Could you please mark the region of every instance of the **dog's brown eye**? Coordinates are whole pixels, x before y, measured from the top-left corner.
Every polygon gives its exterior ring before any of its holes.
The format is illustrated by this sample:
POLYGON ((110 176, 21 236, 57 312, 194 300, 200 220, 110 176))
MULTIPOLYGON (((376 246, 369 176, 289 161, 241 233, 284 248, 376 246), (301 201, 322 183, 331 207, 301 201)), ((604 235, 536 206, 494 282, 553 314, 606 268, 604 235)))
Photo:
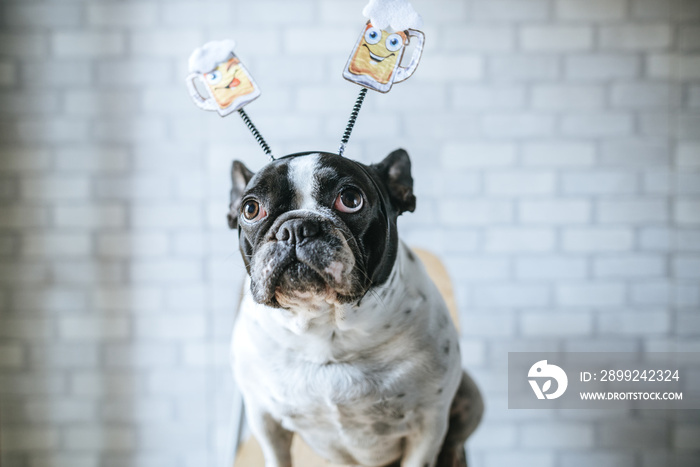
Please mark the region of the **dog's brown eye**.
POLYGON ((359 211, 363 205, 363 196, 357 189, 349 188, 342 191, 335 200, 334 207, 338 210, 345 213, 353 213, 359 211))
POLYGON ((267 214, 257 201, 253 200, 249 200, 244 203, 242 210, 242 213, 244 218, 249 221, 256 221, 264 218, 267 214))

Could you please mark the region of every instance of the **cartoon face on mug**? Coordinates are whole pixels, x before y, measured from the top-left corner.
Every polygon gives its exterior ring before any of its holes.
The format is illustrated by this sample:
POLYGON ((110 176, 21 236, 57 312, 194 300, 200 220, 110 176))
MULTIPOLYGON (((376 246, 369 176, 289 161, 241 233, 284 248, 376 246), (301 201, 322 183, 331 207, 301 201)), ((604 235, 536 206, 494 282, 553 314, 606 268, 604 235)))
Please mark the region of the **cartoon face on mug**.
POLYGON ((357 75, 368 75, 381 84, 389 83, 396 67, 403 54, 403 50, 408 41, 406 34, 402 31, 391 33, 375 27, 368 23, 364 34, 357 47, 349 65, 348 72, 357 75))
POLYGON ((219 64, 215 70, 204 74, 205 81, 218 105, 223 108, 229 107, 237 98, 250 94, 254 92, 254 86, 246 72, 243 68, 238 58, 234 57, 227 61, 219 64))

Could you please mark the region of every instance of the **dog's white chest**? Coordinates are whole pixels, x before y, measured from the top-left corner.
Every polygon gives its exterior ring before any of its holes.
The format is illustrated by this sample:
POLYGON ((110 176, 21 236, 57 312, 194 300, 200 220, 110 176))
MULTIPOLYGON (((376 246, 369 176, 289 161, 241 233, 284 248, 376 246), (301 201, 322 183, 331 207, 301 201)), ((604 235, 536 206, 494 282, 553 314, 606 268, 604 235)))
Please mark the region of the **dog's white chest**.
POLYGON ((456 330, 451 325, 444 304, 422 269, 402 256, 383 291, 366 296, 359 306, 336 311, 339 316, 319 316, 310 320, 302 333, 295 327, 295 317, 245 299, 233 338, 234 371, 245 397, 247 410, 258 410, 269 414, 286 429, 300 434, 312 448, 325 457, 341 464, 386 465, 401 456, 403 438, 431 428, 422 425, 428 411, 446 409, 456 388, 461 371, 456 330))

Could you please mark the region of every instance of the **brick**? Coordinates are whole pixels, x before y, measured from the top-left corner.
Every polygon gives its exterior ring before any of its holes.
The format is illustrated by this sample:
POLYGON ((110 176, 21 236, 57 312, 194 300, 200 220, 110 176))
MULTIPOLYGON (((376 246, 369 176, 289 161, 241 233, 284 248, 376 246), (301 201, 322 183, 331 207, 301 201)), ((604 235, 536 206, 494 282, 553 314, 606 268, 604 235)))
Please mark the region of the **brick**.
POLYGON ((540 20, 549 18, 549 4, 544 0, 477 0, 473 6, 473 11, 474 17, 478 20, 512 21, 527 20, 540 20))
MULTIPOLYGON (((26 397, 30 396, 52 394, 64 394, 66 385, 66 376, 57 372, 51 373, 37 373, 39 372, 7 374, 3 372, 0 375, 0 394, 26 397)), ((7 440, 3 438, 3 444, 7 440)), ((3 436, 6 436, 4 431, 3 436)))
POLYGON ((481 57, 473 55, 458 55, 460 56, 432 54, 421 59, 422 67, 416 73, 416 77, 420 78, 421 82, 439 83, 448 82, 455 82, 462 83, 466 81, 475 81, 481 79, 484 74, 484 63, 481 57))
POLYGON ((123 270, 123 265, 105 260, 97 262, 93 261, 85 261, 63 258, 59 261, 52 262, 49 266, 50 273, 53 281, 58 284, 67 285, 89 285, 93 286, 99 284, 114 284, 123 281, 125 276, 123 270))
POLYGON ((16 318, 0 316, 0 337, 7 339, 11 338, 20 340, 31 344, 35 343, 31 341, 38 341, 47 340, 51 338, 53 334, 53 324, 50 320, 41 318, 16 318))
POLYGON ((23 229, 33 227, 39 227, 48 225, 49 217, 49 209, 33 205, 31 206, 14 205, 12 206, 0 206, 0 228, 7 229, 23 229))
POLYGON ((677 57, 675 54, 661 53, 651 53, 646 56, 645 65, 645 74, 649 77, 655 79, 661 79, 670 80, 676 78, 676 72, 678 65, 677 57))
POLYGON ((610 256, 594 258, 593 266, 594 276, 601 278, 652 278, 654 277, 659 278, 664 276, 666 272, 665 263, 665 257, 658 255, 637 255, 627 256, 610 256))
POLYGON ((636 192, 637 182, 634 173, 627 171, 595 171, 585 172, 581 171, 576 173, 566 173, 562 175, 561 182, 565 194, 628 194, 636 192))
POLYGON ((161 290, 155 287, 139 286, 128 286, 98 287, 93 290, 92 300, 95 307, 101 310, 126 311, 152 311, 160 309, 163 305, 163 294, 161 290))
POLYGON ((92 249, 90 235, 81 233, 68 233, 50 232, 46 233, 27 234, 23 236, 20 250, 23 255, 43 258, 50 257, 65 257, 88 256, 92 249))
POLYGON ((529 465, 541 467, 555 467, 555 454, 552 452, 534 452, 530 450, 521 449, 519 450, 507 450, 489 451, 484 454, 484 461, 483 465, 486 467, 500 467, 508 465, 516 465, 519 463, 523 465, 529 465))
POLYGON ((14 344, 0 344, 0 369, 5 370, 15 370, 23 368, 25 365, 25 358, 23 349, 20 345, 14 344))
POLYGON ((0 32, 0 56, 6 56, 26 58, 42 58, 46 56, 48 51, 48 41, 45 35, 40 33, 12 33, 0 32))
POLYGON ((506 201, 489 201, 485 200, 451 201, 448 200, 442 203, 439 208, 439 212, 440 218, 445 225, 454 226, 481 225, 488 225, 496 223, 507 223, 512 221, 513 217, 513 207, 511 203, 506 201), (458 217, 454 213, 461 213, 458 217))
POLYGON ((70 59, 64 58, 56 60, 47 57, 39 61, 22 62, 20 69, 21 81, 29 87, 36 88, 38 87, 51 89, 74 88, 82 88, 91 84, 93 77, 91 65, 88 61, 83 58, 70 59), (51 79, 47 79, 46 76, 51 76, 51 79))
POLYGON ((603 87, 591 85, 536 85, 533 89, 532 104, 534 108, 545 110, 572 110, 601 109, 604 105, 605 96, 603 87))
POLYGON ((638 123, 637 124, 637 132, 644 136, 648 136, 656 138, 666 138, 670 137, 673 131, 681 131, 683 127, 681 118, 676 122, 672 122, 675 116, 672 117, 667 111, 657 111, 653 113, 638 113, 637 116, 638 123))
POLYGON ((565 251, 588 252, 625 251, 631 250, 634 243, 634 237, 633 233, 630 229, 620 228, 578 228, 578 229, 566 229, 563 234, 563 247, 565 251))
POLYGON ((633 304, 644 305, 667 305, 670 301, 671 293, 670 284, 666 281, 652 281, 648 282, 636 283, 630 286, 631 296, 631 301, 633 304))
POLYGON ((604 283, 594 283, 562 284, 556 286, 556 300, 559 305, 577 307, 600 307, 619 306, 623 304, 625 300, 625 289, 624 285, 610 282, 604 283))
POLYGON ((205 26, 224 26, 228 24, 234 16, 234 5, 229 2, 220 1, 208 2, 205 8, 198 4, 187 1, 174 1, 163 4, 159 4, 161 10, 160 17, 162 23, 169 26, 186 27, 195 24, 205 26))
POLYGON ((66 93, 65 100, 66 113, 83 116, 93 116, 127 114, 132 114, 138 111, 139 107, 139 100, 140 96, 134 92, 124 91, 93 91, 77 90, 66 93))
POLYGON ((441 156, 442 162, 445 167, 452 168, 466 168, 485 167, 508 166, 514 162, 516 157, 516 149, 515 145, 502 143, 452 143, 444 146, 441 156))
POLYGON ((96 79, 98 83, 102 84, 124 86, 142 86, 169 83, 168 76, 175 76, 172 63, 155 57, 151 59, 135 59, 123 60, 119 59, 100 62, 96 62, 96 79), (158 69, 157 73, 153 72, 158 69))
POLYGON ((700 251, 700 230, 696 229, 688 229, 686 230, 674 229, 674 246, 676 251, 681 252, 685 251, 688 252, 693 252, 700 251))
POLYGON ((642 249, 654 251, 668 251, 670 248, 673 234, 669 228, 665 227, 650 227, 641 229, 639 233, 639 244, 642 249))
POLYGON ((54 423, 58 424, 63 423, 71 423, 80 422, 95 423, 97 418, 96 415, 96 405, 93 401, 47 397, 49 398, 34 399, 27 403, 23 411, 23 420, 31 422, 54 423))
MULTIPOLYGON (((153 57, 160 61, 165 57, 171 57, 175 58, 186 59, 194 49, 201 46, 203 42, 202 37, 200 32, 188 29, 175 30, 171 28, 167 30, 136 31, 130 35, 129 49, 137 58, 142 57, 153 57)), ((243 33, 240 37, 246 37, 243 33)))
POLYGON ((521 29, 519 39, 522 48, 527 51, 581 51, 591 49, 593 44, 593 28, 586 26, 526 26, 521 29))
POLYGON ((662 166, 666 166, 669 162, 671 149, 668 141, 653 138, 651 139, 636 138, 630 139, 613 140, 602 143, 601 152, 601 164, 611 166, 639 167, 662 166))
POLYGON ((553 256, 548 256, 536 255, 538 256, 518 257, 515 261, 515 271, 516 277, 523 279, 549 279, 553 280, 570 279, 582 279, 586 277, 587 273, 587 261, 583 258, 575 257, 553 256))
POLYGON ((454 108, 472 110, 517 109, 525 106, 526 95, 524 87, 515 85, 458 85, 454 87, 451 103, 454 108))
POLYGON ((672 84, 627 83, 614 85, 612 89, 612 103, 614 107, 626 109, 643 109, 672 108, 680 106, 681 102, 681 97, 680 88, 672 84))
POLYGON ((474 293, 475 302, 478 307, 516 308, 529 307, 541 307, 549 304, 549 294, 546 286, 534 285, 513 284, 511 285, 484 285, 476 289, 474 293))
POLYGON ((687 173, 682 172, 674 174, 673 183, 675 187, 675 192, 681 195, 700 195, 700 172, 696 173, 687 173))
POLYGON ((692 225, 690 226, 700 225, 700 200, 688 199, 679 199, 674 202, 674 220, 681 225, 692 225))
POLYGON ((24 178, 21 182, 21 197, 28 200, 53 201, 78 200, 84 200, 88 198, 90 193, 90 185, 89 180, 83 177, 75 177, 63 176, 60 178, 54 176, 52 177, 30 177, 24 178))
POLYGON ((519 171, 517 172, 496 172, 487 174, 485 180, 485 190, 487 194, 494 195, 526 195, 549 194, 554 193, 556 183, 555 174, 550 172, 519 171))
POLYGON ((347 45, 354 43, 360 31, 356 28, 344 27, 316 27, 312 28, 302 27, 287 27, 284 32, 282 43, 286 53, 302 56, 332 54, 347 54, 347 45), (316 40, 323 36, 325 40, 316 40))
POLYGON ((0 95, 0 115, 4 115, 8 116, 15 115, 38 115, 44 112, 49 113, 54 113, 58 111, 58 96, 54 93, 45 91, 35 90, 30 93, 14 91, 12 92, 1 92, 0 95))
POLYGON ((636 311, 632 312, 608 312, 599 314, 597 318, 598 329, 600 333, 610 335, 641 335, 645 336, 654 335, 666 335, 670 329, 670 315, 665 311, 636 311))
POLYGON ((475 52, 501 52, 514 50, 515 37, 513 28, 495 25, 485 26, 477 24, 469 24, 456 27, 452 26, 447 26, 443 28, 441 38, 444 50, 464 51, 475 52))
POLYGON ((515 335, 515 318, 513 313, 492 311, 490 310, 485 313, 471 311, 461 318, 462 332, 465 336, 476 337, 509 337, 515 335))
POLYGON ((202 279, 202 267, 201 262, 192 260, 158 259, 151 260, 140 260, 132 262, 129 266, 129 274, 131 279, 136 282, 141 284, 152 283, 163 283, 167 284, 182 283, 186 283, 189 281, 197 281, 202 279))
POLYGON ((63 433, 62 433, 67 450, 84 450, 100 452, 131 452, 137 447, 137 439, 136 434, 132 428, 124 427, 102 427, 97 430, 90 427, 67 427, 63 433))
POLYGON ((100 255, 106 257, 122 258, 137 257, 142 258, 152 256, 156 257, 165 255, 168 252, 169 244, 168 236, 161 233, 138 233, 133 232, 124 234, 110 233, 99 234, 97 242, 97 250, 100 255))
POLYGON ((71 228, 96 229, 116 227, 123 227, 126 222, 126 213, 123 206, 112 204, 90 204, 86 205, 60 205, 55 208, 53 217, 55 225, 60 227, 71 228))
POLYGON ((695 52, 700 51, 700 27, 696 25, 682 25, 679 29, 679 46, 680 50, 688 52, 695 52))
POLYGON ((618 421, 611 421, 600 426, 599 429, 599 439, 603 447, 611 447, 624 446, 628 449, 644 449, 663 448, 666 446, 667 432, 668 428, 664 425, 649 423, 651 424, 640 424, 636 421, 630 420, 622 420, 618 421))
POLYGON ((593 448, 595 439, 593 425, 579 422, 561 422, 531 423, 525 423, 520 429, 521 439, 522 446, 531 447, 547 448, 551 447, 558 448, 593 448))
POLYGON ((102 173, 121 172, 126 170, 129 165, 129 152, 124 148, 116 146, 102 145, 91 146, 77 145, 63 145, 55 150, 55 166, 58 171, 86 173, 102 173))
POLYGON ((583 3, 577 0, 557 0, 555 5, 556 9, 556 16, 560 19, 582 21, 597 21, 618 20, 624 18, 626 13, 626 0, 588 0, 583 3))
POLYGON ((6 62, 2 61, 4 62, 0 62, 0 86, 11 86, 16 84, 17 80, 17 68, 15 64, 11 62, 6 62))
POLYGON ((142 117, 133 117, 119 116, 119 118, 111 117, 105 118, 101 118, 93 124, 93 132, 94 138, 101 142, 112 143, 121 143, 125 142, 140 143, 163 140, 166 136, 166 123, 160 118, 155 118, 146 116, 142 117))
POLYGON ((595 158, 595 148, 593 144, 584 142, 530 142, 522 144, 523 156, 523 161, 524 165, 537 166, 568 167, 570 166, 577 167, 593 166, 595 158))
POLYGON ((568 80, 577 81, 606 81, 612 79, 626 79, 633 78, 639 75, 641 68, 641 61, 637 56, 630 54, 597 53, 598 54, 571 55, 567 56, 564 61, 565 67, 565 74, 568 80))
POLYGON ((58 330, 60 338, 69 341, 84 341, 99 342, 126 339, 130 336, 130 322, 125 318, 82 316, 80 317, 61 318, 58 322, 58 330))
POLYGON ((67 143, 82 142, 86 140, 88 136, 88 122, 79 120, 56 120, 50 121, 38 120, 33 120, 17 121, 16 125, 16 129, 13 133, 13 140, 22 142, 43 143, 67 143))
POLYGON ((60 32, 54 33, 51 40, 52 44, 52 48, 56 56, 63 58, 74 58, 78 57, 91 58, 117 56, 122 55, 125 51, 125 41, 124 36, 118 33, 108 32, 82 32, 60 32))
MULTIPOLYGON (((204 286, 200 285, 193 285, 191 286, 185 286, 170 290, 167 291, 165 299, 165 307, 172 310, 206 309, 207 305, 208 292, 204 286)), ((226 253, 230 254, 230 251, 226 253)))
POLYGON ((700 279, 700 256, 691 256, 677 257, 673 259, 673 269, 674 277, 682 279, 700 279))
POLYGON ((667 200, 659 199, 646 200, 642 199, 632 199, 626 200, 622 199, 620 200, 602 200, 597 202, 597 219, 602 223, 625 224, 625 225, 634 224, 666 223, 669 217, 667 200))
POLYGON ((593 137, 599 136, 600 137, 623 136, 631 135, 634 127, 632 116, 626 114, 604 113, 605 114, 594 113, 590 114, 570 115, 564 116, 562 123, 562 129, 564 134, 572 136, 593 137))
POLYGON ((639 50, 650 51, 656 49, 664 49, 668 47, 672 44, 673 34, 669 25, 663 24, 632 24, 634 25, 611 26, 603 26, 600 30, 600 43, 602 47, 611 50, 619 49, 622 50, 639 50))
POLYGON ((700 55, 694 54, 696 55, 684 55, 679 57, 679 71, 681 80, 696 80, 700 79, 700 55))
POLYGON ((204 224, 201 210, 199 205, 190 203, 160 203, 156 204, 148 203, 142 203, 131 208, 131 223, 134 227, 139 228, 175 229, 184 228, 197 228, 204 224))
POLYGON ((47 270, 45 264, 28 262, 16 263, 6 260, 0 262, 0 284, 7 284, 15 286, 31 284, 35 285, 44 283, 47 279, 47 270))
POLYGON ((550 251, 554 249, 555 243, 555 231, 543 228, 521 228, 515 229, 490 229, 486 232, 485 239, 485 250, 495 252, 531 252, 550 251))
POLYGON ((72 27, 79 26, 81 18, 81 7, 77 5, 35 4, 13 4, 4 6, 3 11, 5 23, 18 27, 72 27))
POLYGON ((39 311, 46 312, 61 312, 83 310, 87 307, 87 299, 85 295, 82 291, 70 288, 47 287, 36 287, 30 290, 17 288, 13 293, 11 303, 13 308, 17 310, 39 311))
MULTIPOLYGON (((34 367, 41 368, 45 371, 52 369, 62 370, 89 369, 93 370, 99 367, 100 361, 99 343, 95 341, 78 341, 74 342, 67 342, 53 343, 46 345, 33 345, 30 349, 30 364, 34 367)), ((60 396, 65 397, 65 389, 60 396)))
POLYGON ((636 467, 634 455, 630 453, 610 452, 588 452, 584 453, 568 452, 563 452, 560 458, 561 467, 586 467, 592 464, 598 467, 636 467))
POLYGON ((246 18, 265 18, 265 24, 296 25, 307 23, 311 23, 314 17, 314 5, 311 1, 303 0, 292 4, 284 2, 263 0, 253 3, 240 4, 238 14, 246 18))
POLYGON ((45 428, 26 428, 15 427, 3 429, 3 450, 9 452, 16 452, 20 451, 31 452, 48 452, 58 449, 59 443, 59 434, 55 429, 45 428))
POLYGON ((528 54, 510 55, 505 56, 500 54, 488 57, 488 75, 496 81, 505 81, 528 82, 544 80, 553 80, 559 77, 559 62, 558 58, 550 55, 532 55, 528 54))
POLYGON ((590 315, 578 313, 574 314, 541 313, 529 312, 523 312, 520 317, 520 328, 523 335, 529 337, 570 337, 591 335, 593 330, 593 321, 590 315))
POLYGON ((168 340, 185 340, 200 339, 206 337, 206 319, 202 316, 157 316, 147 317, 141 316, 135 320, 135 333, 137 337, 143 339, 168 340))
POLYGON ((483 131, 486 136, 491 137, 528 138, 536 137, 549 136, 554 133, 555 118, 553 116, 534 114, 510 114, 488 114, 483 117, 482 124, 483 131))
POLYGON ((673 435, 672 444, 675 449, 697 451, 697 441, 700 437, 700 424, 680 423, 673 431, 673 435))
POLYGON ((134 4, 120 4, 108 3, 106 4, 91 4, 87 5, 87 22, 89 26, 100 27, 114 27, 137 28, 153 27, 157 24, 158 18, 158 5, 152 3, 134 4))
POLYGON ((151 200, 165 200, 171 198, 171 183, 169 179, 159 176, 145 176, 133 175, 126 177, 113 177, 100 179, 96 184, 95 191, 96 197, 100 199, 117 200, 132 200, 136 201, 151 200))

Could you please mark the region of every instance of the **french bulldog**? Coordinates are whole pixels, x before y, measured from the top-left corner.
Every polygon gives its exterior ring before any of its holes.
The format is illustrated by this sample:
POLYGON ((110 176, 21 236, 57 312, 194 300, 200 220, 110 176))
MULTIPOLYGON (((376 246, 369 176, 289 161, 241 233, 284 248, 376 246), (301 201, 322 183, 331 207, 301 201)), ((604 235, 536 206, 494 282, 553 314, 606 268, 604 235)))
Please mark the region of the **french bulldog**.
POLYGON ((238 161, 233 162, 229 227, 238 230, 239 246, 248 275, 232 339, 233 370, 243 395, 249 427, 262 448, 266 467, 291 467, 290 449, 293 433, 297 433, 316 453, 334 463, 366 466, 453 467, 466 465, 463 444, 482 418, 483 403, 475 383, 461 368, 458 336, 442 297, 413 252, 398 239, 397 217, 416 208, 410 159, 404 150, 396 150, 381 162, 368 166, 330 153, 314 152, 294 154, 275 160, 255 174, 238 161))

